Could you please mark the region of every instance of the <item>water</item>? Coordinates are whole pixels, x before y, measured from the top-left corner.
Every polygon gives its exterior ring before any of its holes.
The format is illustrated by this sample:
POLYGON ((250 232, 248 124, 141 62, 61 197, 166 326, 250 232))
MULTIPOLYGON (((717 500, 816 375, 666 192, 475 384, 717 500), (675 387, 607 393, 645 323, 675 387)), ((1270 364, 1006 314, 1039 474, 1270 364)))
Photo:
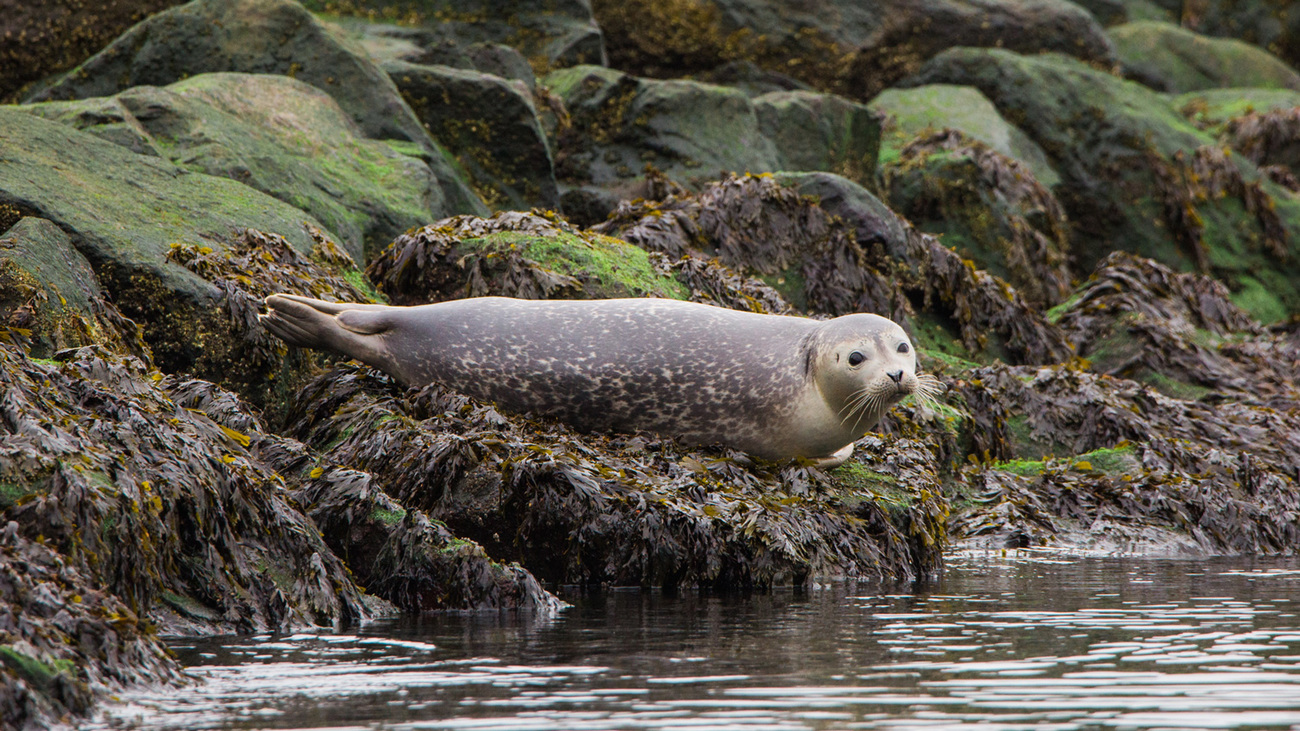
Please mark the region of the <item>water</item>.
POLYGON ((186 689, 132 694, 107 710, 97 727, 213 729, 734 729, 739 730, 969 728, 987 730, 1300 728, 1300 561, 1054 559, 1040 554, 1025 560, 956 556, 942 581, 885 595, 842 586, 750 597, 665 596, 657 592, 621 591, 567 598, 575 605, 552 620, 531 620, 510 615, 459 614, 369 624, 350 634, 306 634, 175 642, 175 649, 202 683, 186 689))

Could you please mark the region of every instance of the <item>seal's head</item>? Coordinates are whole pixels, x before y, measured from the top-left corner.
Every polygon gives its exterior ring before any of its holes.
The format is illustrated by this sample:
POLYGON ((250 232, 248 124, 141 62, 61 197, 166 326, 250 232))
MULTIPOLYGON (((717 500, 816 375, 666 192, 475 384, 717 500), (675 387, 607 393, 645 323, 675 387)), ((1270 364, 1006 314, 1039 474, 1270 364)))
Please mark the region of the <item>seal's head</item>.
POLYGON ((906 332, 894 322, 875 314, 853 314, 827 321, 818 329, 816 346, 810 350, 812 376, 822 396, 841 421, 841 427, 857 437, 872 426, 895 404, 910 394, 929 402, 944 389, 942 383, 932 376, 917 373, 917 353, 906 332))

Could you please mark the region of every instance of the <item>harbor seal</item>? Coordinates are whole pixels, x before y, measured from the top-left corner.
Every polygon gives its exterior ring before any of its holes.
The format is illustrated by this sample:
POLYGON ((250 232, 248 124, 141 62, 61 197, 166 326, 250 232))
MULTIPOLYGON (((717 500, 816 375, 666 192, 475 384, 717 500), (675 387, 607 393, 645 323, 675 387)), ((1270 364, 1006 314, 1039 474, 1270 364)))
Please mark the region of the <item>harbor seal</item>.
POLYGON ((765 315, 667 299, 525 300, 497 297, 470 298, 414 307, 334 303, 281 293, 266 298, 265 328, 291 345, 335 351, 378 368, 409 387, 436 382, 511 411, 551 416, 583 431, 658 432, 696 445, 723 444, 771 461, 805 457, 830 467, 847 459, 854 443, 894 404, 910 393, 928 399, 943 388, 934 376, 917 376, 916 351, 902 327, 875 314, 852 314, 825 321, 791 316, 765 315))

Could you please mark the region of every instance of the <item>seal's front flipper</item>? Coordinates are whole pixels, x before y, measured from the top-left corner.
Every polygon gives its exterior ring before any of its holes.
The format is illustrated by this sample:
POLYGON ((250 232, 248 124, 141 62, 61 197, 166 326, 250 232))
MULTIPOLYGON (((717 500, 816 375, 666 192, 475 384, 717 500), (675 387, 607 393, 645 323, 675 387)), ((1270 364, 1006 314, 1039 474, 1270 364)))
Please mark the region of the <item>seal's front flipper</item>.
POLYGON ((814 466, 823 469, 829 469, 840 466, 850 458, 854 450, 854 444, 850 443, 844 447, 828 456, 813 460, 814 466))

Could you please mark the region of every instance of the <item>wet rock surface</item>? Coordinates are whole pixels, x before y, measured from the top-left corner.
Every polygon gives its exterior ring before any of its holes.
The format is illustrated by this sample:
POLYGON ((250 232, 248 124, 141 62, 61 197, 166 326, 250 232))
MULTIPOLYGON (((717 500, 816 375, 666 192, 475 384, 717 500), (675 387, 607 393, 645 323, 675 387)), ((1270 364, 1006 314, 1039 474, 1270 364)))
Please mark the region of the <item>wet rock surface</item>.
POLYGON ((42 102, 0 106, 0 712, 5 729, 77 722, 105 694, 141 682, 185 682, 158 635, 335 627, 385 613, 454 610, 558 612, 552 582, 739 592, 850 577, 889 585, 940 572, 945 549, 1045 546, 1095 553, 1294 553, 1300 531, 1296 370, 1300 359, 1300 129, 1290 26, 1271 3, 823 2, 440 3, 196 0, 185 5, 53 3, 0 16, 0 34, 36 32, 49 48, 0 44, 3 92, 42 102), (280 291, 336 301, 410 305, 487 295, 539 298, 671 297, 761 313, 827 317, 867 310, 897 319, 948 391, 938 404, 901 403, 834 469, 762 462, 720 446, 690 449, 662 436, 582 433, 433 386, 412 389, 336 355, 287 348, 257 320, 264 297, 280 291))

